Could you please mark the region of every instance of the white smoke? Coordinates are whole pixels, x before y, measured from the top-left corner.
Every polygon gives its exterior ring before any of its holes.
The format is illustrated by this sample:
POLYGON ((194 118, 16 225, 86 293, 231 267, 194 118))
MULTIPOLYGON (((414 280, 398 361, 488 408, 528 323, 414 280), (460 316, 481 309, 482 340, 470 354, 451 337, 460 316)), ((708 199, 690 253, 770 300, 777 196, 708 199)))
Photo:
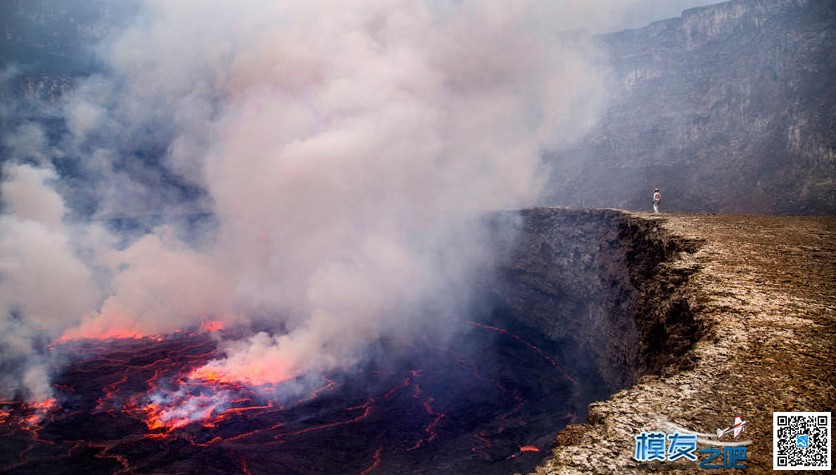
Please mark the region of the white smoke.
POLYGON ((172 128, 166 166, 208 192, 219 227, 211 242, 195 249, 169 232, 149 234, 113 256, 112 295, 70 335, 167 332, 205 318, 252 316, 274 321, 288 333, 264 334, 229 345, 229 358, 209 364, 205 371, 265 383, 354 362, 367 344, 387 335, 424 331, 444 325, 442 316, 464 307, 473 270, 487 258, 475 221, 478 211, 532 203, 540 190, 539 153, 549 143, 577 138, 593 119, 602 94, 583 42, 562 40, 559 12, 538 2, 430 2, 403 0, 346 2, 151 2, 145 19, 120 37, 107 53, 120 96, 117 104, 97 94, 77 95, 71 111, 71 129, 86 135, 107 109, 120 128, 129 130, 160 120, 172 128))
POLYGON ((77 316, 91 310, 96 303, 97 296, 88 267, 78 259, 69 239, 70 231, 61 223, 65 211, 61 198, 45 182, 56 179, 52 169, 20 165, 4 167, 5 180, 0 191, 4 199, 5 211, 0 217, 0 326, 0 387, 0 397, 10 398, 20 391, 29 399, 46 399, 51 393, 47 378, 50 371, 50 364, 43 347, 37 341, 39 336, 54 337, 77 322, 77 316))
POLYGON ((34 326, 42 324, 67 337, 166 333, 212 317, 233 325, 255 319, 275 329, 228 345, 228 358, 212 362, 200 372, 229 379, 269 382, 350 364, 362 356, 364 347, 382 337, 444 331, 454 324, 446 318, 466 309, 474 273, 491 260, 477 223, 479 211, 534 204, 541 187, 540 154, 544 148, 579 139, 591 126, 605 99, 594 50, 584 35, 562 32, 613 24, 628 2, 415 0, 305 1, 244 0, 235 2, 149 1, 133 25, 101 49, 106 72, 86 79, 63 104, 67 129, 63 154, 81 156, 79 167, 97 177, 98 216, 209 212, 217 225, 194 236, 173 219, 125 245, 96 226, 66 229, 63 200, 44 182, 56 178, 46 162, 45 135, 35 127, 23 126, 9 147, 26 153, 44 166, 4 166, 0 302, 6 334, 17 339, 16 354, 26 354, 34 326), (131 151, 145 148, 165 150, 156 172, 131 151), (186 199, 167 183, 173 175, 184 186, 198 187, 203 195, 186 199))

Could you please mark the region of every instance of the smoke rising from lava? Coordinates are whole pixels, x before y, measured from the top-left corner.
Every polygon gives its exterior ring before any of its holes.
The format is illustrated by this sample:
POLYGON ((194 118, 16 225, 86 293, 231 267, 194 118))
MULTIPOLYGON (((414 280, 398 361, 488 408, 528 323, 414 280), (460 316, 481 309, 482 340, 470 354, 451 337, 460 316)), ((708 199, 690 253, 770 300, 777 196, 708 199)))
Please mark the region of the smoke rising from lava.
POLYGON ((380 338, 449 333, 458 323, 448 317, 465 312, 474 275, 491 262, 477 218, 480 211, 534 203, 541 187, 540 151, 578 139, 591 127, 604 99, 592 47, 580 36, 560 33, 580 26, 591 10, 574 2, 367 0, 356 2, 320 1, 148 2, 134 24, 99 50, 106 68, 81 82, 61 103, 66 132, 52 151, 41 128, 27 123, 8 134, 5 145, 17 155, 4 165, 0 300, 3 346, 2 367, 25 368, 4 376, 3 388, 35 398, 48 395, 47 370, 36 340, 160 334, 195 325, 208 317, 234 326, 253 322, 268 330, 227 344, 227 357, 196 371, 198 376, 255 383, 274 382, 352 364, 363 356, 366 347, 380 338), (163 216, 142 236, 124 235, 101 224, 108 216, 163 216), (76 157, 85 184, 61 183, 47 156, 76 157), (95 211, 68 216, 62 196, 70 203, 83 194, 97 196, 95 211), (185 225, 182 217, 198 213, 211 215, 211 224, 185 225))
POLYGON ((0 217, 0 273, 2 277, 0 288, 0 311, 4 317, 0 321, 0 397, 10 398, 21 388, 27 397, 39 400, 47 399, 51 393, 48 381, 50 363, 37 337, 55 337, 75 323, 77 316, 90 310, 96 304, 96 294, 89 269, 77 258, 68 238, 70 232, 61 221, 65 212, 61 197, 44 183, 56 177, 50 169, 18 165, 4 167, 5 180, 0 190, 4 199, 5 212, 0 217))

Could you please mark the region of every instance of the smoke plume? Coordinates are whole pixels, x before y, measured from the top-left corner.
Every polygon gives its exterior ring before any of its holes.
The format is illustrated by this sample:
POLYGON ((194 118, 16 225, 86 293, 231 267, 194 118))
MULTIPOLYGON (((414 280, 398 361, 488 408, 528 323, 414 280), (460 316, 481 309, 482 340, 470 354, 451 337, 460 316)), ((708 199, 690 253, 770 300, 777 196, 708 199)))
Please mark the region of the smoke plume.
POLYGON ((0 397, 11 398, 18 392, 31 399, 45 399, 51 394, 47 378, 51 368, 42 340, 57 337, 61 331, 73 325, 77 316, 95 307, 96 295, 89 269, 77 258, 69 238, 70 231, 61 223, 65 211, 62 199, 45 184, 56 176, 51 169, 20 165, 4 166, 5 179, 0 190, 4 199, 5 212, 0 217, 0 273, 2 280, 0 287, 0 352, 0 397))
POLYGON ((475 274, 491 263, 478 219, 480 211, 534 204, 542 184, 541 150, 577 140, 591 127, 604 99, 593 49, 583 34, 562 33, 586 26, 591 11, 586 2, 368 0, 287 2, 246 0, 237 2, 147 2, 131 25, 98 49, 105 68, 83 80, 59 103, 64 129, 59 139, 51 139, 37 124, 23 123, 7 135, 0 226, 0 301, 3 369, 5 392, 40 398, 48 393, 46 356, 35 342, 56 339, 164 334, 209 320, 264 329, 243 340, 226 342, 227 357, 196 371, 199 376, 256 383, 275 382, 349 365, 361 359, 367 346, 383 338, 449 334, 467 307, 475 274), (50 160, 58 157, 82 179, 61 180, 50 160), (143 233, 107 226, 117 218, 140 223, 143 233))

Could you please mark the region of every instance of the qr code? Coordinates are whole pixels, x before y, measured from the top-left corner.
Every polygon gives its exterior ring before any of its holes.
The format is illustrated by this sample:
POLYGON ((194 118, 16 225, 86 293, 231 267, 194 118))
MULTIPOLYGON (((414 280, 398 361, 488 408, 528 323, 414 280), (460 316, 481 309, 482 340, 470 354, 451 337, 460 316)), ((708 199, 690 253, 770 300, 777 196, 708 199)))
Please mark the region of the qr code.
POLYGON ((773 417, 773 470, 795 470, 799 469, 814 470, 831 470, 831 412, 774 412, 773 417))

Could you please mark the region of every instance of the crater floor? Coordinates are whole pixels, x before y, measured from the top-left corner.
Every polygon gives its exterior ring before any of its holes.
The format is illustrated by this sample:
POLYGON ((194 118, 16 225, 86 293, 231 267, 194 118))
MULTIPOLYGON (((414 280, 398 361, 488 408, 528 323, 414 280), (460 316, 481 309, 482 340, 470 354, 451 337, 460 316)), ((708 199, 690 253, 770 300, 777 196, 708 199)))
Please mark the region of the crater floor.
POLYGON ((619 392, 607 401, 590 404, 588 424, 570 425, 559 434, 551 458, 535 470, 537 475, 603 473, 692 473, 698 470, 698 462, 637 462, 632 458, 635 447, 634 436, 643 431, 671 432, 669 422, 697 432, 712 433, 731 424, 737 414, 750 421, 744 435, 753 442, 748 448, 747 473, 769 472, 772 468, 772 413, 780 411, 832 411, 836 405, 836 224, 836 217, 798 217, 627 213, 627 218, 653 222, 660 237, 702 242, 693 253, 680 253, 676 259, 662 264, 668 271, 688 273, 689 279, 679 288, 702 331, 687 357, 693 361, 684 371, 641 376, 635 386, 619 392))

